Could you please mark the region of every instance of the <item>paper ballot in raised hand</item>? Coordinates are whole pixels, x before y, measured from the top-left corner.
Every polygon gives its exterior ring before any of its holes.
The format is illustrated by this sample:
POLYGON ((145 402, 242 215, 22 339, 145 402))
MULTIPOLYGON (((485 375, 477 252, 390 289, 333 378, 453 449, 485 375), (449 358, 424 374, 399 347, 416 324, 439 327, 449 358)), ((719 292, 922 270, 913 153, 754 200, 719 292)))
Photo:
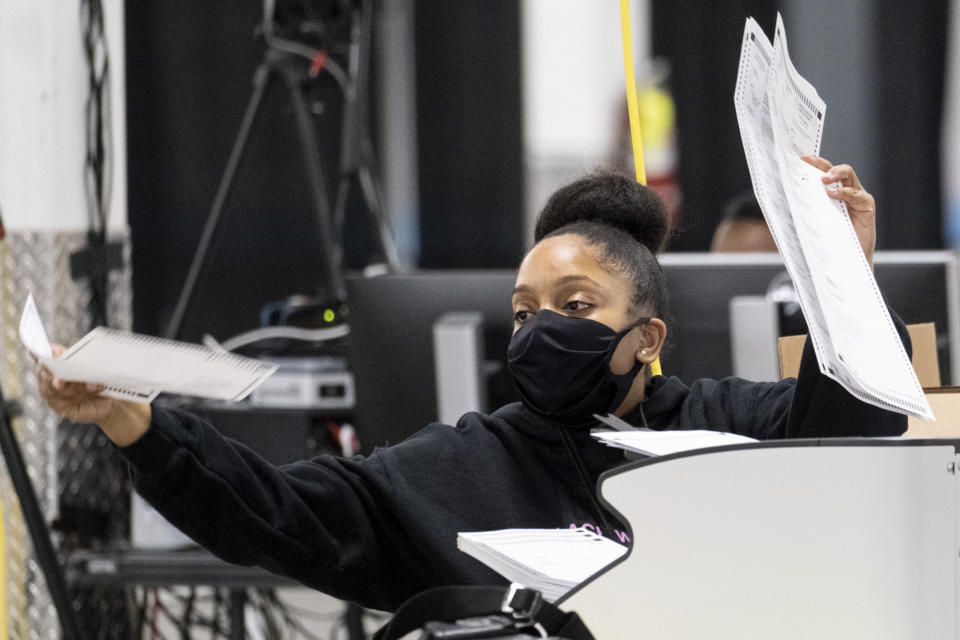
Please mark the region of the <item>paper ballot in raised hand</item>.
POLYGON ((795 286, 822 373, 835 380, 859 400, 890 410, 932 420, 933 414, 894 325, 844 205, 826 196, 822 179, 823 172, 799 159, 800 155, 818 156, 826 107, 816 90, 797 73, 789 58, 782 19, 778 16, 774 43, 770 42, 753 19, 746 20, 735 94, 735 106, 754 191, 795 286))
POLYGON ((97 383, 106 387, 102 394, 124 400, 150 402, 161 392, 236 401, 244 398, 276 370, 276 366, 226 352, 215 351, 207 347, 101 327, 94 329, 59 357, 53 357, 50 344, 31 293, 28 297, 21 317, 19 332, 21 341, 34 356, 57 377, 67 381, 97 383))

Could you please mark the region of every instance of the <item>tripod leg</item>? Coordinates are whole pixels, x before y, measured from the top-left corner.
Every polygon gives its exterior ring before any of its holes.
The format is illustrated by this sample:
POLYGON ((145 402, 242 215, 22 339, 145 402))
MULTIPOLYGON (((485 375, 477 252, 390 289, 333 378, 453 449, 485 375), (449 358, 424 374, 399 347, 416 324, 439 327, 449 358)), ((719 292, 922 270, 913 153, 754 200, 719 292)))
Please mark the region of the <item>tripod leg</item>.
POLYGON ((268 64, 262 64, 255 72, 252 93, 238 133, 235 139, 223 174, 191 264, 176 304, 174 312, 165 333, 166 338, 175 339, 179 337, 185 315, 191 303, 196 286, 204 266, 211 242, 224 210, 227 199, 231 190, 251 132, 270 83, 271 69, 268 64))
POLYGON ((351 63, 352 86, 344 94, 344 115, 342 127, 342 173, 341 186, 343 203, 338 201, 338 222, 342 227, 346 196, 351 176, 355 175, 368 210, 377 229, 377 236, 382 256, 392 272, 399 269, 399 257, 389 223, 385 217, 373 167, 373 149, 369 132, 369 104, 370 96, 369 85, 370 51, 372 45, 373 7, 371 0, 362 0, 353 15, 354 28, 352 32, 351 63))
POLYGON ((335 240, 332 216, 326 180, 313 122, 304 97, 301 84, 303 76, 295 70, 285 69, 284 74, 296 119, 307 178, 316 216, 324 264, 325 294, 339 300, 345 300, 345 288, 342 276, 339 245, 335 240))
POLYGON ((339 180, 334 208, 334 229, 335 237, 341 241, 340 254, 337 258, 339 264, 343 264, 343 249, 342 244, 344 236, 343 230, 345 222, 347 201, 350 189, 350 175, 342 173, 339 180))
POLYGON ((383 210, 372 168, 372 161, 364 152, 360 165, 357 170, 358 181, 368 209, 373 218, 377 228, 378 237, 384 257, 392 272, 399 269, 399 257, 394 238, 391 232, 391 228, 383 210))

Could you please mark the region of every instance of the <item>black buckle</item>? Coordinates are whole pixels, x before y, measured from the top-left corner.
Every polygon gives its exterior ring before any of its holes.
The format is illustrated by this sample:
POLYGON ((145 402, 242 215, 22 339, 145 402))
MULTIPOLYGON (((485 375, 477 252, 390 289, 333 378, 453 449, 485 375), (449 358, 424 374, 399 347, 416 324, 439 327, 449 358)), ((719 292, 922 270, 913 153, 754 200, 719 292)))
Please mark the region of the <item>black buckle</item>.
POLYGON ((512 583, 509 588, 503 600, 501 607, 501 612, 511 615, 514 619, 524 621, 529 623, 533 622, 540 609, 542 602, 542 597, 539 591, 532 589, 526 588, 516 583, 512 583))

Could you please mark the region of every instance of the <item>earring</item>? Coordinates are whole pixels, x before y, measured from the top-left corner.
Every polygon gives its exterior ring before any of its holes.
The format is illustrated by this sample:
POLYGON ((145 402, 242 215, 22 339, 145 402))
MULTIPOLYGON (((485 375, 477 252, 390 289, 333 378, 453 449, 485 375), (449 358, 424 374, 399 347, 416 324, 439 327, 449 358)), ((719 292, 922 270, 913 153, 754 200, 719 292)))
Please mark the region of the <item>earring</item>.
POLYGON ((646 349, 642 349, 641 352, 642 355, 646 355, 647 354, 647 350, 646 349))

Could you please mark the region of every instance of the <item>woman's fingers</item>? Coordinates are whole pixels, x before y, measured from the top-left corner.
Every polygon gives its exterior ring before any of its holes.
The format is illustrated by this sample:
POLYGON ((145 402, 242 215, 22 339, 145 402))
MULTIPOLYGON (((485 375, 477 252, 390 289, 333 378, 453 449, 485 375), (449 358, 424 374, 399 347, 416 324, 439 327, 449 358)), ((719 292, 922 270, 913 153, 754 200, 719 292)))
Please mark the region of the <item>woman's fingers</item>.
POLYGON ((839 182, 839 187, 827 188, 827 193, 831 198, 842 201, 860 211, 873 211, 875 204, 873 196, 863 188, 853 168, 848 164, 834 165, 824 158, 812 156, 802 156, 803 160, 815 167, 825 172, 822 181, 828 185, 839 182))
POLYGON ((37 374, 41 393, 48 402, 59 401, 73 402, 85 399, 98 394, 103 390, 103 386, 97 384, 68 382, 56 377, 45 367, 41 366, 37 374))
MULTIPOLYGON (((105 388, 103 384, 84 382, 71 382, 60 379, 45 366, 38 361, 36 371, 40 392, 51 409, 61 416, 73 422, 97 422, 109 414, 113 407, 114 400, 100 394, 105 388)), ((54 357, 59 356, 67 349, 60 345, 51 345, 51 350, 54 357)))
POLYGON ((824 183, 830 183, 839 181, 843 186, 851 186, 862 190, 862 186, 853 168, 848 164, 833 165, 828 159, 812 156, 801 156, 802 159, 813 166, 825 172, 825 174, 822 179, 824 183))
POLYGON ((829 171, 833 167, 832 163, 824 158, 813 156, 801 156, 801 159, 824 172, 829 171))
POLYGON ((846 202, 847 204, 859 206, 857 208, 869 207, 873 205, 873 197, 867 192, 861 188, 855 187, 839 187, 835 188, 828 188, 827 193, 829 197, 846 202))
POLYGON ((853 187, 857 189, 862 189, 862 186, 854 170, 850 165, 843 164, 831 167, 822 178, 825 183, 835 182, 839 181, 844 187, 853 187))

